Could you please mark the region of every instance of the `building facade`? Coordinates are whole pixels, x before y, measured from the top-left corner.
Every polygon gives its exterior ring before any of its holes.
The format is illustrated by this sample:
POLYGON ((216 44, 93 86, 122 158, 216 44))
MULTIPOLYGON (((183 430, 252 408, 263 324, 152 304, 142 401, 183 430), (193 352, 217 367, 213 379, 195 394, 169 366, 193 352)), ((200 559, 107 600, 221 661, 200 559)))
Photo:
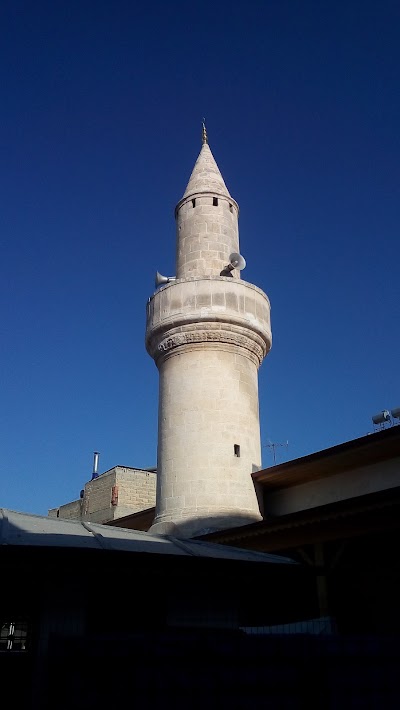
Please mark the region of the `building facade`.
POLYGON ((107 523, 136 512, 155 506, 156 486, 156 474, 155 469, 147 470, 133 468, 125 466, 116 466, 87 482, 81 492, 81 497, 75 501, 50 509, 48 513, 49 517, 71 520, 88 520, 98 523, 107 523))

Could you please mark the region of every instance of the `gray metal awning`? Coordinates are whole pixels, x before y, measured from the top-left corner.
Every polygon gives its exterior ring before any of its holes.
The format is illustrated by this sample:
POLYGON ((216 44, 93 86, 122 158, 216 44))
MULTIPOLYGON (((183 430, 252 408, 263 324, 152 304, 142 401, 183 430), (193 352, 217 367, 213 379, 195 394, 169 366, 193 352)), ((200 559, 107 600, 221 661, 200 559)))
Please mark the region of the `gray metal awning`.
POLYGON ((168 536, 76 520, 66 520, 17 512, 0 507, 0 546, 23 547, 99 549, 139 553, 208 558, 286 565, 298 565, 293 560, 273 554, 261 553, 195 540, 184 540, 168 536))

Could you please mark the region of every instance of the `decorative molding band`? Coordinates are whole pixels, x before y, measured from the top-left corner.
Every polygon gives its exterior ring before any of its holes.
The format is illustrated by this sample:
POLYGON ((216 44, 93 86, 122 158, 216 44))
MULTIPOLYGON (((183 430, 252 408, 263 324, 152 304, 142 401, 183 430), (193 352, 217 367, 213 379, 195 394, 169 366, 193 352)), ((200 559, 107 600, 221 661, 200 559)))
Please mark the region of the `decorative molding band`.
POLYGON ((149 352, 157 363, 181 348, 188 349, 193 349, 200 345, 219 343, 241 348, 246 352, 242 353, 252 359, 258 367, 262 362, 267 352, 267 347, 265 341, 253 331, 231 325, 227 328, 221 328, 221 324, 214 324, 206 323, 202 328, 190 326, 170 329, 162 334, 161 339, 153 339, 149 346, 149 352))

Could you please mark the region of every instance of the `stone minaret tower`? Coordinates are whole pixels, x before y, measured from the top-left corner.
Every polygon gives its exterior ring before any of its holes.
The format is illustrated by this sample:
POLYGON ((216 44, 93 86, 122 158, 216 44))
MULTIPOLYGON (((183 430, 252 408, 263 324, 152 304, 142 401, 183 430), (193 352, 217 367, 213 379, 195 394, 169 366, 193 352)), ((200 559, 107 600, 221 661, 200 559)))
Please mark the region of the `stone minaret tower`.
POLYGON ((251 473, 261 466, 258 390, 258 368, 271 347, 270 302, 262 290, 240 279, 240 271, 230 261, 231 254, 239 252, 238 225, 238 204, 230 195, 209 147, 205 127, 203 123, 203 144, 186 189, 175 210, 177 230, 176 276, 156 291, 149 301, 147 311, 146 348, 159 369, 159 403, 156 519, 150 531, 188 537, 218 529, 247 524, 262 519, 251 473))

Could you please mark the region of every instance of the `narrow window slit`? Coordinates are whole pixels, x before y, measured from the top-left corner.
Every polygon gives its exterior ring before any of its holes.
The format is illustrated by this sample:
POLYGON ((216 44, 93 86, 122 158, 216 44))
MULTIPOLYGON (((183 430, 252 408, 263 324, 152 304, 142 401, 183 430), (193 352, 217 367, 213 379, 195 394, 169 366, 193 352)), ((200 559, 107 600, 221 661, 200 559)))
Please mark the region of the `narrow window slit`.
POLYGON ((233 208, 232 204, 229 204, 229 209, 231 213, 233 212, 233 208))
POLYGON ((240 457, 240 445, 238 444, 234 444, 234 454, 236 457, 240 457))
POLYGON ((218 206, 218 198, 214 197, 213 198, 213 206, 218 206))
POLYGON ((192 200, 192 204, 193 208, 194 208, 196 204, 196 200, 194 197, 192 200))

